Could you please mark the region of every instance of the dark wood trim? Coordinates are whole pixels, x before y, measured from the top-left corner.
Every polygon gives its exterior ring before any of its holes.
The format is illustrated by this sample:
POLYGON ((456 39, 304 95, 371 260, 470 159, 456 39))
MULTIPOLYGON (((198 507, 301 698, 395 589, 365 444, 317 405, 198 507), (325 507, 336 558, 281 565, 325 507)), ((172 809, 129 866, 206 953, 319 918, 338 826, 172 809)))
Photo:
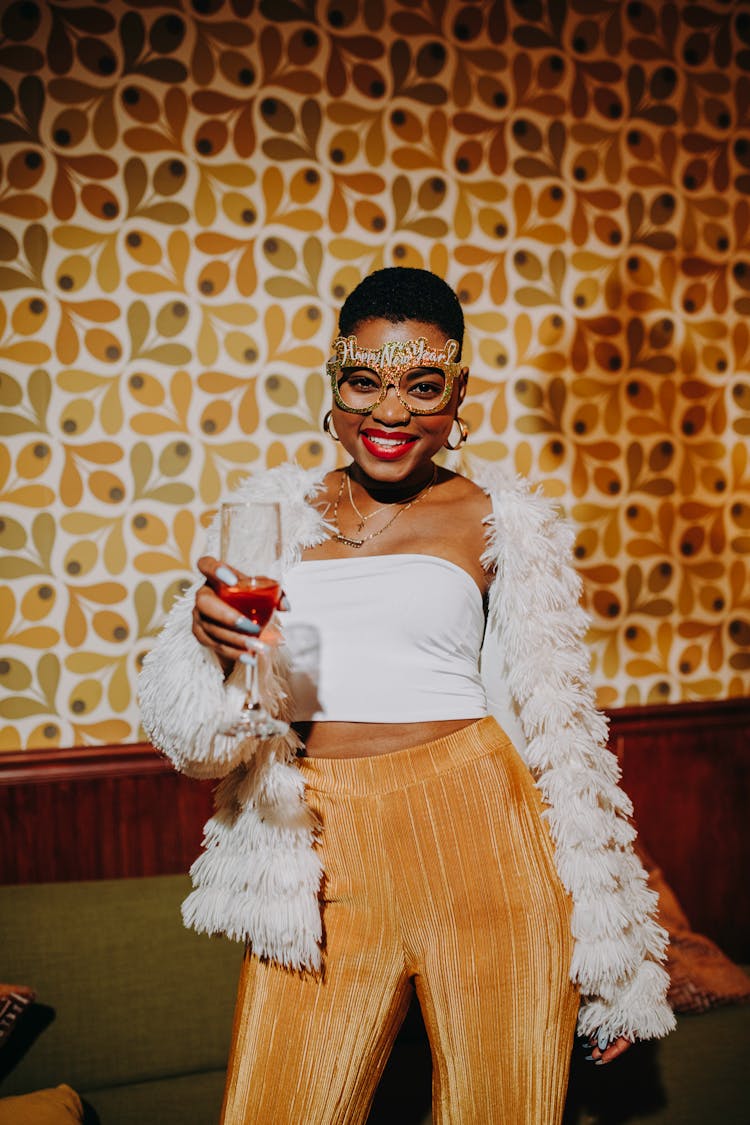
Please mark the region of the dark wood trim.
POLYGON ((747 724, 750 719, 750 697, 735 697, 724 700, 684 702, 643 706, 632 706, 606 711, 610 721, 610 729, 613 734, 623 731, 639 731, 670 730, 683 727, 692 728, 698 725, 727 727, 747 724))
POLYGON ((20 784, 44 784, 53 781, 75 781, 94 778, 134 776, 149 774, 171 774, 175 767, 148 742, 90 747, 75 747, 63 749, 46 749, 0 754, 0 787, 20 784))

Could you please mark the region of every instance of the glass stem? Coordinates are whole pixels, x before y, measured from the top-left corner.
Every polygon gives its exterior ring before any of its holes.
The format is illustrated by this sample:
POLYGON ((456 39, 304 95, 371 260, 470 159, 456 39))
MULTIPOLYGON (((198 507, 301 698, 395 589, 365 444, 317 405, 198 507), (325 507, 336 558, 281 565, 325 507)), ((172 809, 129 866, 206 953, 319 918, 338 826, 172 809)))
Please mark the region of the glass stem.
POLYGON ((252 662, 245 665, 246 672, 245 676, 247 693, 244 708, 244 710, 254 712, 260 710, 258 674, 258 666, 260 658, 260 651, 253 654, 254 658, 252 662))

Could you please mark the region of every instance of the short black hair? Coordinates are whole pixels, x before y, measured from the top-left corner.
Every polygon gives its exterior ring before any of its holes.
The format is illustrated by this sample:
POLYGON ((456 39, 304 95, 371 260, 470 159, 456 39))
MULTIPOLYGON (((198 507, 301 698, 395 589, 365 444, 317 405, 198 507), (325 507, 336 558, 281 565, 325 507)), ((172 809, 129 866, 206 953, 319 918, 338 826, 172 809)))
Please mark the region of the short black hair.
POLYGON ((435 325, 459 343, 459 358, 464 334, 464 319, 461 305, 454 291, 442 278, 428 270, 406 267, 389 267, 377 271, 365 277, 345 299, 339 314, 339 333, 344 336, 352 334, 359 325, 369 320, 382 318, 394 323, 412 320, 435 325))

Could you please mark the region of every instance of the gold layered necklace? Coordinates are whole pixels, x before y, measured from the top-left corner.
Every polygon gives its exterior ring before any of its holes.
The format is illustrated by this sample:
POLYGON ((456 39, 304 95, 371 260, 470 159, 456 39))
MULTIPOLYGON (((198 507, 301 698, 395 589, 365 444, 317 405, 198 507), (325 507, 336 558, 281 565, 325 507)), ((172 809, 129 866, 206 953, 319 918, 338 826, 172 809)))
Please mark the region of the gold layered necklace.
POLYGON ((348 488, 348 497, 352 508, 360 522, 356 529, 357 533, 361 531, 368 520, 386 509, 389 505, 380 505, 374 512, 363 515, 355 503, 352 492, 350 475, 346 470, 342 474, 342 479, 334 506, 333 515, 333 522, 336 528, 336 533, 331 537, 345 545, 357 549, 382 534, 391 527, 397 518, 418 502, 426 497, 436 482, 438 473, 437 466, 433 465, 433 472, 429 481, 410 497, 398 502, 396 511, 383 527, 361 538, 346 535, 341 531, 338 514, 345 486, 348 488))

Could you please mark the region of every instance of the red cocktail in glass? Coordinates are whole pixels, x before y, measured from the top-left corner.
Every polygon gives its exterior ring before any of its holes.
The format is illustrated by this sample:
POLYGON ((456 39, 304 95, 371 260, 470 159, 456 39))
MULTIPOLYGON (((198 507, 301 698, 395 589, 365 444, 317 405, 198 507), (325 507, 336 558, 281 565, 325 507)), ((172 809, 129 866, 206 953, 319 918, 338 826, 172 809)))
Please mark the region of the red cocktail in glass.
POLYGON ((243 579, 235 585, 221 585, 218 592, 221 599, 263 629, 278 606, 282 590, 276 580, 263 576, 253 576, 243 579))
MULTIPOLYGON (((220 549, 222 562, 231 570, 238 573, 238 580, 232 584, 222 583, 215 588, 219 597, 236 611, 237 615, 250 621, 261 631, 269 622, 281 599, 281 510, 278 503, 251 500, 222 503, 220 522, 221 538, 220 549), (252 568, 254 574, 246 574, 252 568)), ((253 737, 266 738, 281 735, 288 731, 288 723, 269 714, 261 703, 259 692, 258 662, 266 657, 267 647, 261 640, 248 637, 246 641, 249 652, 240 658, 245 667, 247 693, 242 711, 221 728, 221 733, 235 737, 253 737)))

